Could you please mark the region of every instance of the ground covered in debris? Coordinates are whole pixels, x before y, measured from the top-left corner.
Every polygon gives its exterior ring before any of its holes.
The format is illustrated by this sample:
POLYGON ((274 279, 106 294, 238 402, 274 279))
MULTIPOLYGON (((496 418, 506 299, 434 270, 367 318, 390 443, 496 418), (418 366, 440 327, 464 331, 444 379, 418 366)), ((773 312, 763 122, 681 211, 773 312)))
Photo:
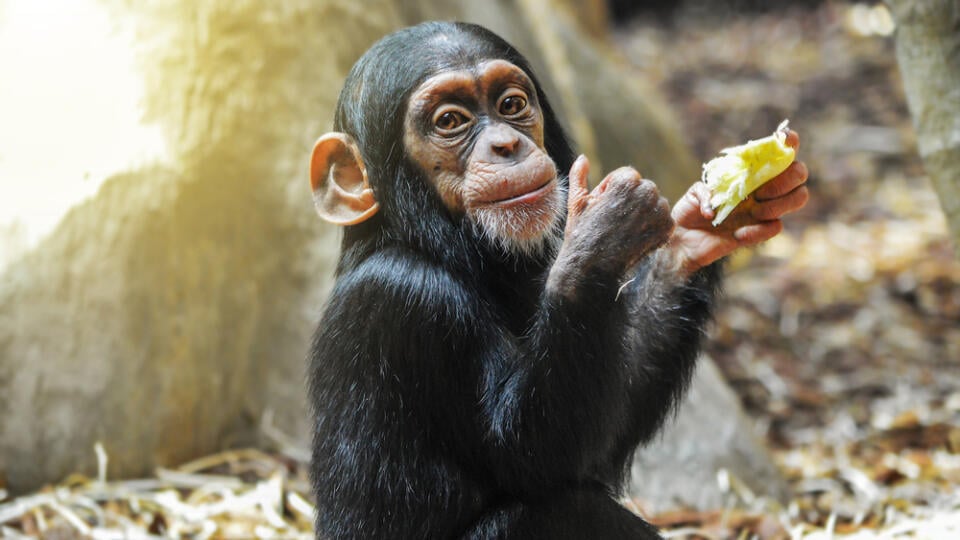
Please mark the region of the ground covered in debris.
MULTIPOLYGON (((789 219, 785 235, 731 261, 726 298, 713 329, 708 354, 718 363, 767 438, 796 495, 785 508, 746 491, 733 477, 718 478, 731 493, 731 506, 707 512, 677 511, 651 517, 671 538, 857 538, 960 538, 960 266, 953 257, 941 211, 921 167, 895 61, 889 18, 881 8, 831 3, 813 10, 795 9, 768 14, 719 16, 680 11, 668 21, 645 15, 618 30, 614 41, 630 62, 669 97, 699 158, 705 161, 723 147, 768 134, 785 117, 802 136, 801 156, 810 168, 813 197, 807 209, 789 219)), ((0 536, 7 538, 312 538, 308 487, 302 462, 294 452, 268 454, 250 450, 218 454, 159 473, 154 479, 108 482, 106 478, 75 478, 34 495, 9 501, 0 489, 0 536)), ((99 453, 104 472, 109 457, 99 453)))

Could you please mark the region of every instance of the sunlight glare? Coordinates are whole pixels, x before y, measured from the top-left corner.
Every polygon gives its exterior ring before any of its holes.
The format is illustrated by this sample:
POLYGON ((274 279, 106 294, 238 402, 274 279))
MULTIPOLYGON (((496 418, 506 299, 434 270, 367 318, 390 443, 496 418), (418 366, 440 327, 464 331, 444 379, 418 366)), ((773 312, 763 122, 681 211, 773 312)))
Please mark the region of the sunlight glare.
MULTIPOLYGON (((141 124, 143 84, 136 67, 132 32, 111 22, 110 13, 95 0, 0 0, 0 233, 20 230, 20 243, 30 247, 55 226, 71 206, 94 194, 106 176, 165 158, 165 148, 159 127, 141 124)), ((0 237, 0 251, 4 249, 4 239, 0 237)), ((0 267, 6 257, 0 253, 0 267)))

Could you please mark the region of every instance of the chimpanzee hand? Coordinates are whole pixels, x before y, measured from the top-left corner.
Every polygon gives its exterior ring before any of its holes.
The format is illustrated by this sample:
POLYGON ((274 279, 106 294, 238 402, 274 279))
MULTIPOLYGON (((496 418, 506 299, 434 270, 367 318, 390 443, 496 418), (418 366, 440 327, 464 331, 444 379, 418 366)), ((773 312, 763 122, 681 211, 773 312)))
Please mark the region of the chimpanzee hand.
MULTIPOLYGON (((696 182, 673 208, 672 216, 677 226, 668 245, 674 250, 675 263, 680 271, 691 273, 731 253, 739 247, 754 245, 774 237, 782 231, 783 226, 780 218, 803 207, 809 199, 809 192, 805 184, 809 173, 803 162, 795 161, 782 173, 761 187, 735 209, 725 221, 715 228, 712 224, 715 213, 710 204, 710 190, 703 182, 696 182)), ((790 129, 785 142, 797 150, 799 146, 799 135, 790 129)))
POLYGON ((674 228, 674 223, 667 200, 660 195, 653 181, 643 179, 637 171, 627 166, 611 172, 593 191, 588 191, 587 182, 589 163, 585 156, 580 156, 571 168, 569 179, 568 214, 563 243, 550 280, 557 285, 556 277, 561 277, 565 292, 570 292, 567 286, 576 286, 568 279, 575 276, 598 275, 618 278, 632 265, 645 255, 666 242, 674 228))

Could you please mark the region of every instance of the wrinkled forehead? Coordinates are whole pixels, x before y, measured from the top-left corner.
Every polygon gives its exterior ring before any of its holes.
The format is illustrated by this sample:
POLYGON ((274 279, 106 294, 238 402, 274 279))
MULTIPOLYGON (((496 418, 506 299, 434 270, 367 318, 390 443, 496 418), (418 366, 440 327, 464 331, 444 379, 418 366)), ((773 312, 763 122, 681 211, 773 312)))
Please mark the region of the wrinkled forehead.
POLYGON ((428 77, 410 95, 410 110, 417 110, 436 102, 451 98, 463 98, 488 95, 505 85, 510 84, 521 87, 529 94, 534 94, 534 86, 532 80, 521 68, 504 59, 482 60, 473 66, 457 67, 439 71, 428 77))

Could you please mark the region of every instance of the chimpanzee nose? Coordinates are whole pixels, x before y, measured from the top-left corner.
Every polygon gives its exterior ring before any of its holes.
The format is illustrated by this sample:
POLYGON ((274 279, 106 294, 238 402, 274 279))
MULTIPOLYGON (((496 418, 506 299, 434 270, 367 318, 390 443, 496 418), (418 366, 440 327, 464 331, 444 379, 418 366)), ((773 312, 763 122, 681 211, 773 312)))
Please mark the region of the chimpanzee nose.
POLYGON ((500 125, 490 127, 491 132, 489 141, 493 152, 498 156, 503 157, 511 157, 516 153, 520 144, 520 135, 513 129, 507 126, 500 125))

